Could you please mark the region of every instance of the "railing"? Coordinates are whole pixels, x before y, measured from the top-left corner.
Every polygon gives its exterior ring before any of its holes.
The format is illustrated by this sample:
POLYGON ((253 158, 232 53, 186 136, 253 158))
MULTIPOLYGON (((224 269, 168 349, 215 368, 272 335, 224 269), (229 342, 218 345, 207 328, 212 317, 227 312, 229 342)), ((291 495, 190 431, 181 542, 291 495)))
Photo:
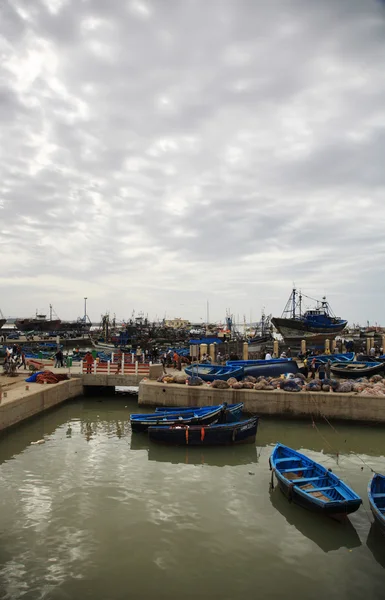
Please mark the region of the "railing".
POLYGON ((140 363, 136 362, 132 363, 125 363, 125 356, 118 361, 116 362, 109 361, 103 362, 95 360, 92 364, 88 365, 85 361, 81 361, 81 373, 116 375, 120 374, 123 375, 139 375, 148 376, 151 364, 152 363, 140 363))

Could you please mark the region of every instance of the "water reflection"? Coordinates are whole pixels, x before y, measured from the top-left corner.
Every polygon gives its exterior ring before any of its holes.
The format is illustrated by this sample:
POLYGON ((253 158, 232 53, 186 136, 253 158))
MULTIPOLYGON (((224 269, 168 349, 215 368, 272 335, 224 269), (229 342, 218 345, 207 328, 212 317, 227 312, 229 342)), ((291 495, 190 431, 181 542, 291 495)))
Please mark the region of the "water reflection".
POLYGON ((357 532, 349 519, 347 519, 340 523, 326 517, 308 511, 288 501, 277 486, 275 489, 270 491, 270 501, 273 506, 286 520, 289 524, 294 526, 301 534, 311 540, 321 548, 325 553, 336 550, 343 547, 350 549, 361 546, 361 542, 357 532))
POLYGON ((165 446, 151 443, 145 435, 137 435, 133 434, 131 438, 131 442, 130 446, 131 450, 140 450, 147 451, 148 460, 158 462, 174 464, 207 465, 220 467, 253 464, 258 463, 259 456, 257 448, 253 445, 241 445, 237 447, 209 447, 205 448, 193 447, 189 448, 183 447, 165 446))
POLYGON ((380 530, 376 523, 372 523, 369 532, 366 543, 373 556, 380 566, 381 565, 385 569, 385 536, 380 530))

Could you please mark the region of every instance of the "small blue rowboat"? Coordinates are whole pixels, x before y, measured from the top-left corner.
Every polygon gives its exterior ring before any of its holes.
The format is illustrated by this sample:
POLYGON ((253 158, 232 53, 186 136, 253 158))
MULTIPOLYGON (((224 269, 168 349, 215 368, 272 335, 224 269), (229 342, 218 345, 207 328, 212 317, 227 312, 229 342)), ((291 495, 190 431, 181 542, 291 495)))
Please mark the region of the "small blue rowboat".
POLYGON ((379 527, 381 531, 385 534, 385 476, 379 474, 375 474, 372 479, 369 483, 368 490, 368 496, 370 507, 376 523, 379 527))
POLYGON ((246 367, 258 365, 261 365, 285 363, 292 360, 292 358, 277 358, 268 360, 262 359, 244 360, 232 361, 227 361, 225 365, 236 367, 246 367))
POLYGON ((254 417, 247 420, 235 422, 230 424, 215 424, 207 426, 189 426, 176 424, 172 426, 152 426, 148 428, 148 433, 150 441, 172 445, 181 446, 216 446, 231 445, 247 443, 255 443, 259 417, 254 417))
POLYGON ((176 423, 182 425, 182 424, 191 425, 206 425, 217 422, 221 419, 225 420, 226 416, 226 405, 220 405, 206 409, 200 409, 194 412, 174 413, 171 412, 166 414, 159 413, 147 414, 132 414, 130 417, 130 423, 133 432, 142 432, 147 431, 148 427, 152 425, 171 425, 176 423))
POLYGON ((215 380, 222 380, 226 381, 231 377, 238 379, 236 380, 242 379, 244 373, 242 367, 236 367, 216 365, 204 364, 195 364, 185 368, 185 372, 191 377, 196 376, 200 377, 204 381, 211 382, 215 380))
POLYGON ((343 363, 337 362, 331 364, 331 371, 333 374, 343 378, 351 378, 370 377, 375 374, 381 373, 385 370, 385 366, 383 362, 353 362, 355 361, 343 363))
MULTIPOLYGON (((207 406, 201 407, 195 406, 193 407, 158 407, 155 409, 155 413, 165 414, 174 413, 176 412, 183 415, 189 412, 195 412, 201 409, 213 409, 217 406, 207 406)), ((244 404, 245 403, 241 402, 236 404, 227 404, 227 413, 232 416, 234 420, 238 420, 241 418, 244 404)))
POLYGON ((298 365, 296 361, 291 359, 289 360, 283 360, 279 362, 264 361, 260 364, 251 365, 251 366, 244 367, 244 376, 252 376, 257 378, 261 376, 266 377, 278 377, 283 374, 291 373, 296 374, 298 371, 298 365))
POLYGON ((306 356, 309 366, 313 359, 317 359, 316 360, 317 367, 321 363, 326 364, 328 361, 340 363, 351 362, 353 361, 355 355, 353 352, 342 354, 334 353, 336 354, 314 355, 315 356, 309 355, 307 358, 306 356))
POLYGON ((269 459, 270 466, 276 476, 280 489, 288 499, 302 507, 334 518, 338 518, 356 511, 362 503, 362 499, 348 486, 332 472, 304 455, 288 447, 278 443, 275 447, 269 459))

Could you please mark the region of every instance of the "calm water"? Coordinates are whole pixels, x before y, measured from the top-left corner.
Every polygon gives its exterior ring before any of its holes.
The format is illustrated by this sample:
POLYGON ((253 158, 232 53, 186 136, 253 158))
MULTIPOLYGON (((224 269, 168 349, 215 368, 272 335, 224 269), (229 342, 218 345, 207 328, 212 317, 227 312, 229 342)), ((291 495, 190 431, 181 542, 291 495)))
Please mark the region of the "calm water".
POLYGON ((233 599, 256 598, 271 599, 287 597, 340 599, 385 598, 385 541, 370 524, 366 491, 371 468, 385 472, 385 429, 338 425, 338 434, 327 425, 273 420, 262 420, 257 437, 257 446, 228 449, 184 449, 149 446, 145 436, 131 436, 128 420, 130 412, 137 412, 136 402, 129 397, 99 401, 88 399, 72 402, 16 429, 0 439, 1 510, 0 515, 0 599, 91 599, 95 600, 209 598, 233 599), (288 503, 277 488, 270 492, 268 458, 273 444, 278 440, 295 448, 306 450, 311 457, 331 467, 364 497, 364 505, 345 526, 316 516, 288 503), (47 441, 42 445, 29 445, 44 436, 47 441))

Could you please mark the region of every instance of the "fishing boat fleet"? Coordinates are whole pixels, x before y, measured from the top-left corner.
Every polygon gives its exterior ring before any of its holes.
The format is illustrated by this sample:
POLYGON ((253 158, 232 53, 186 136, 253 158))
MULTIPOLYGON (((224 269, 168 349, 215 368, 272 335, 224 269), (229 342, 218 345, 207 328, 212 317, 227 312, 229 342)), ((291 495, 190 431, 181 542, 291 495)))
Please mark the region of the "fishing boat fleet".
MULTIPOLYGON (((173 446, 198 447, 217 446, 229 446, 248 443, 255 444, 259 420, 258 416, 242 419, 243 403, 224 405, 197 407, 173 407, 157 408, 154 413, 131 414, 130 421, 133 434, 146 432, 149 441, 173 446)), ((308 510, 339 520, 358 510, 362 503, 362 498, 330 469, 313 460, 309 457, 281 443, 277 443, 269 458, 269 465, 272 472, 271 486, 274 487, 274 476, 280 489, 288 501, 308 510)), ((376 523, 385 535, 385 476, 375 473, 368 487, 368 501, 376 523)))

